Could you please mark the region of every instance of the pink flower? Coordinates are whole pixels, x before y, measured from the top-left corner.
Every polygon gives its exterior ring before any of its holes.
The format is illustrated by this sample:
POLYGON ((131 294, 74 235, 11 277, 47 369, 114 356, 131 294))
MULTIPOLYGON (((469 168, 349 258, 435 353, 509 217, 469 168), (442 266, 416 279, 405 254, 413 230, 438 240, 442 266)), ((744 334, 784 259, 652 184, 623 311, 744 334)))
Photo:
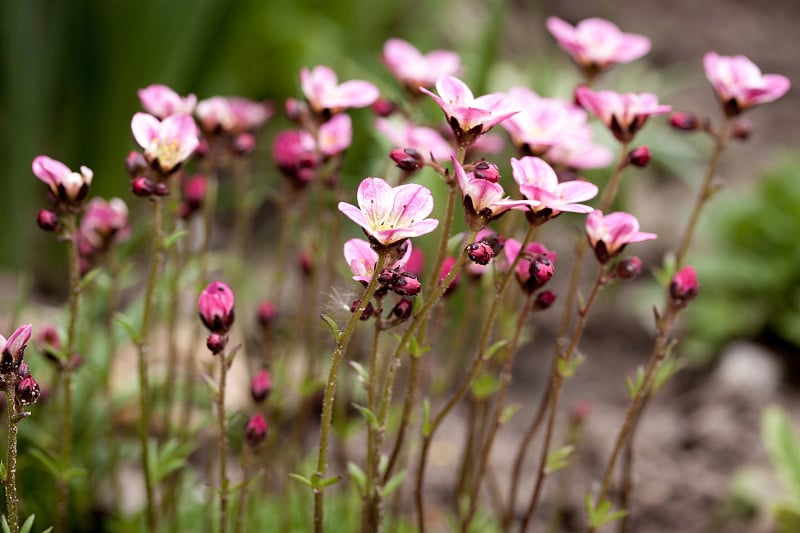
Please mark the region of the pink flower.
POLYGON ((312 109, 319 114, 326 112, 335 114, 345 109, 369 106, 378 98, 379 92, 376 86, 366 81, 360 80, 352 80, 339 84, 335 72, 330 68, 323 66, 318 66, 310 70, 303 68, 300 74, 302 90, 312 109))
POLYGON ((57 201, 67 203, 80 203, 86 196, 93 177, 92 170, 84 166, 80 166, 80 173, 71 171, 67 166, 60 162, 43 155, 40 155, 33 160, 32 171, 41 181, 47 184, 53 196, 57 201))
POLYGON ((628 142, 644 125, 650 115, 666 113, 672 109, 670 105, 659 105, 657 96, 650 93, 618 93, 611 91, 602 91, 596 92, 586 87, 579 87, 576 92, 577 99, 582 106, 597 116, 621 142, 628 142))
MULTIPOLYGON (((344 245, 344 257, 353 274, 353 279, 360 282, 368 283, 371 279, 378 260, 378 254, 374 251, 369 242, 362 239, 349 239, 344 245)), ((407 242, 403 255, 392 264, 385 265, 384 268, 400 270, 404 270, 412 252, 411 240, 407 242)))
MULTIPOLYGON (((457 260, 454 256, 447 256, 443 261, 439 274, 439 281, 440 283, 445 280, 453 268, 457 260)), ((457 288, 461 275, 459 271, 455 276, 443 293, 443 296, 449 296, 457 288)))
POLYGON ((492 93, 475 98, 468 86, 461 80, 452 76, 446 76, 436 81, 436 88, 438 95, 423 87, 419 89, 430 96, 442 109, 459 145, 464 146, 470 145, 481 135, 486 133, 494 126, 517 113, 519 109, 512 109, 511 104, 507 96, 501 93, 492 93))
POLYGON ((88 241, 95 250, 105 248, 114 241, 121 242, 127 239, 130 235, 130 229, 128 225, 128 207, 122 199, 116 198, 106 201, 101 198, 93 198, 87 205, 85 212, 80 222, 80 235, 88 241))
POLYGON ((571 169, 593 169, 607 167, 612 161, 614 156, 609 148, 594 143, 590 126, 586 124, 582 128, 575 130, 572 136, 564 142, 551 148, 543 157, 553 165, 562 165, 571 169))
POLYGON ((266 439, 268 430, 268 425, 266 420, 262 414, 256 412, 247 422, 245 429, 245 439, 248 445, 254 448, 261 444, 266 439))
POLYGON ((591 76, 612 65, 619 63, 628 63, 643 56, 649 52, 651 46, 649 38, 637 34, 623 33, 615 24, 600 18, 591 18, 583 20, 574 27, 557 17, 549 17, 546 22, 547 28, 556 39, 560 47, 572 56, 575 62, 584 69, 591 76))
POLYGON ((265 102, 259 102, 240 97, 227 97, 218 96, 200 101, 197 105, 196 114, 204 131, 212 132, 219 131, 235 134, 257 130, 271 117, 274 111, 271 105, 265 102))
POLYGON ((292 181, 297 187, 304 187, 311 181, 320 162, 320 158, 316 150, 316 142, 311 134, 303 130, 288 130, 278 134, 273 141, 272 154, 274 159, 282 173, 292 181))
POLYGON ((597 257, 601 264, 605 264, 610 259, 621 253, 627 244, 658 238, 656 234, 639 232, 639 222, 634 216, 624 212, 615 212, 605 216, 599 210, 595 210, 587 216, 586 225, 587 236, 590 244, 593 248, 597 257))
MULTIPOLYGON (((537 242, 531 242, 526 246, 524 254, 517 264, 515 271, 515 275, 522 288, 527 292, 533 292, 543 286, 552 276, 554 272, 554 264, 557 258, 557 252, 548 249, 543 245, 537 242)), ((506 270, 514 262, 521 251, 521 242, 509 237, 505 242, 503 250, 506 262, 506 270)))
POLYGON ((516 209, 535 208, 540 202, 531 199, 525 200, 513 200, 506 197, 503 188, 499 183, 477 177, 473 173, 467 174, 455 157, 451 157, 456 175, 463 197, 468 226, 474 229, 484 227, 488 222, 497 218, 510 209, 516 209))
POLYGON ((787 77, 777 74, 762 74, 759 68, 744 55, 730 56, 721 56, 714 52, 708 52, 704 57, 704 64, 706 76, 713 86, 728 116, 734 116, 755 105, 773 101, 784 95, 789 89, 791 84, 787 77))
POLYGON ((423 157, 425 161, 429 162, 433 160, 445 160, 450 158, 454 153, 452 146, 434 129, 426 127, 419 127, 408 121, 391 121, 383 118, 375 119, 375 128, 387 137, 394 147, 404 149, 413 149, 423 157))
POLYGON ((221 335, 225 335, 232 325, 235 317, 234 310, 234 296, 233 292, 227 284, 217 281, 212 282, 203 290, 198 299, 198 306, 200 317, 204 324, 210 331, 221 335))
POLYGON ((32 324, 26 324, 16 329, 7 339, 0 335, 0 345, 2 348, 0 354, 0 372, 6 374, 16 372, 22 362, 27 343, 30 339, 32 332, 32 324))
POLYGON ((395 77, 411 91, 417 92, 420 86, 432 87, 440 77, 458 74, 460 67, 460 56, 454 52, 441 50, 435 50, 423 55, 419 50, 409 43, 401 39, 393 38, 386 41, 383 50, 383 61, 395 77))
POLYGON ((674 275, 670 285, 670 295, 673 306, 677 309, 683 308, 693 299, 697 296, 699 289, 696 272, 693 266, 686 266, 674 275))
POLYGON ((144 113, 135 113, 131 123, 131 127, 135 140, 144 150, 145 159, 158 171, 167 174, 173 171, 183 162, 190 157, 199 143, 198 130, 194 121, 190 115, 184 114, 171 115, 162 121, 151 115, 144 113))
POLYGON ((528 199, 536 201, 536 205, 531 207, 532 216, 537 222, 542 223, 558 215, 562 212, 588 213, 592 212, 593 208, 582 203, 595 197, 598 192, 598 187, 587 181, 580 179, 559 183, 557 175, 550 165, 543 160, 536 157, 527 156, 520 159, 511 158, 513 177, 517 183, 523 196, 528 199))
POLYGON ((384 179, 371 177, 363 180, 359 186, 357 196, 359 208, 343 201, 338 204, 338 209, 355 223, 362 227, 372 243, 382 246, 388 246, 406 239, 430 233, 438 226, 439 220, 426 218, 433 209, 433 197, 431 191, 422 185, 407 184, 392 188, 384 179))
POLYGON ((334 117, 320 126, 317 135, 317 144, 321 152, 326 156, 332 156, 344 152, 352 144, 352 123, 349 115, 341 114, 334 117))
POLYGON ((262 369, 254 376, 251 382, 251 394, 254 401, 260 402, 267 398, 271 391, 272 387, 272 381, 270 372, 266 369, 262 369))
POLYGON ((160 119, 163 119, 174 114, 191 114, 194 110, 197 100, 196 96, 192 94, 182 97, 172 89, 164 85, 158 84, 154 84, 142 89, 139 89, 138 94, 143 109, 148 113, 160 119))

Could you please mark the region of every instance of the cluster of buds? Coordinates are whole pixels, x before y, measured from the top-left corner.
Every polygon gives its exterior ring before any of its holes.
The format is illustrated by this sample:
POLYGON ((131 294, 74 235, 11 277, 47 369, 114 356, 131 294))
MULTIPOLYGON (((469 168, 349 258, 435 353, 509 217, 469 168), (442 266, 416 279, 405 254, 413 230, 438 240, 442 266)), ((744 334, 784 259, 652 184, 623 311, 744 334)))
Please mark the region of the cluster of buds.
POLYGON ((421 290, 422 286, 416 274, 406 271, 401 271, 398 269, 390 269, 386 268, 379 275, 378 280, 381 285, 381 289, 387 291, 391 290, 398 295, 403 296, 416 296, 421 290))
POLYGON ((35 379, 31 376, 29 366, 23 360, 25 348, 32 334, 32 326, 28 324, 20 327, 7 339, 0 334, 0 345, 3 349, 0 353, 0 382, 5 390, 13 390, 15 401, 19 406, 24 407, 36 403, 40 395, 40 388, 35 379))
POLYGON ((229 286, 222 282, 213 281, 203 290, 198 299, 199 314, 203 323, 211 332, 207 339, 207 347, 215 356, 225 350, 228 339, 227 334, 233 324, 235 318, 234 309, 234 295, 229 286))

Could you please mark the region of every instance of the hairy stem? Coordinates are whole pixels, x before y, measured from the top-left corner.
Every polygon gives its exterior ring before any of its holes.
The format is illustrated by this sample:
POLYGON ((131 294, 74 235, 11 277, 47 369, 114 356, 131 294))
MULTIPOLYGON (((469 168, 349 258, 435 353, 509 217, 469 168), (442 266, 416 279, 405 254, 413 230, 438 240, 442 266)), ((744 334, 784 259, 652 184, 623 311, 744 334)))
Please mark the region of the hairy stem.
POLYGON ((16 375, 6 387, 5 393, 6 399, 6 409, 8 417, 8 429, 5 467, 6 473, 4 480, 7 507, 6 512, 8 523, 11 533, 19 533, 18 498, 16 480, 17 466, 18 416, 17 402, 15 396, 17 378, 16 375))
POLYGON ((220 362, 220 372, 218 388, 216 397, 218 420, 218 426, 220 434, 219 449, 219 467, 220 487, 219 491, 220 519, 219 533, 225 533, 227 529, 228 499, 227 456, 228 433, 227 435, 227 422, 225 412, 225 403, 226 381, 228 366, 227 356, 224 350, 219 354, 220 362))

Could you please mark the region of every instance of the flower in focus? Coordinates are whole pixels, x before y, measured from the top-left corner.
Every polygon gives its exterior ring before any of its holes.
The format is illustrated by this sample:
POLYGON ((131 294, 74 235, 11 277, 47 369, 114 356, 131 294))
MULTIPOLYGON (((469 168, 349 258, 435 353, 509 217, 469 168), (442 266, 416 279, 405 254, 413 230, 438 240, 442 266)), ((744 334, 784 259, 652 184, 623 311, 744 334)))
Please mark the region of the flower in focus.
POLYGON ((413 92, 418 92, 420 86, 432 87, 440 77, 458 74, 460 67, 460 58, 458 54, 452 51, 436 50, 423 54, 411 44, 401 39, 393 38, 386 41, 383 50, 383 61, 395 77, 407 88, 413 92))
POLYGON ((345 109, 369 106, 378 98, 379 92, 376 86, 366 81, 360 80, 352 80, 339 84, 336 73, 331 69, 325 66, 317 66, 310 70, 303 67, 300 74, 301 88, 313 111, 319 114, 335 114, 345 109))
POLYGON ((520 159, 512 158, 511 162, 513 178, 517 183, 523 196, 528 199, 537 201, 531 208, 531 222, 539 224, 557 216, 562 212, 589 213, 594 209, 581 203, 596 197, 599 188, 590 182, 580 179, 559 183, 557 175, 550 165, 540 158, 527 156, 520 159))
POLYGON ((192 94, 182 97, 172 89, 162 84, 154 84, 138 90, 138 95, 143 109, 148 113, 162 120, 167 117, 174 114, 190 114, 194 111, 197 100, 196 96, 192 94))
POLYGON ((255 131, 261 127, 272 115, 274 111, 271 105, 265 102, 260 102, 241 97, 228 97, 216 96, 200 101, 197 105, 196 114, 204 131, 211 132, 219 131, 232 134, 236 134, 255 131))
POLYGON ((203 290, 198 299, 198 306, 200 317, 206 327, 212 332, 222 335, 226 334, 232 325, 235 319, 234 308, 234 296, 233 292, 227 284, 217 281, 212 282, 203 290))
POLYGON ((402 149, 413 149, 427 161, 449 159, 454 153, 452 146, 434 129, 426 127, 419 127, 408 121, 401 122, 379 118, 375 120, 375 128, 389 139, 394 147, 402 149))
MULTIPOLYGON (((515 269, 515 276, 525 292, 531 293, 539 289, 552 277, 554 270, 553 266, 557 258, 557 252, 548 249, 543 245, 537 242, 532 242, 527 245, 515 269)), ((521 242, 509 237, 505 242, 503 250, 506 262, 506 269, 514 262, 521 251, 521 242)))
POLYGON ((639 222, 633 215, 623 212, 615 212, 605 216, 598 210, 594 210, 587 216, 586 225, 587 236, 598 260, 601 264, 605 264, 610 259, 620 254, 627 244, 658 238, 656 234, 639 231, 639 222))
POLYGON ((67 166, 60 162, 44 155, 40 155, 33 160, 32 167, 33 174, 48 186, 53 197, 58 202, 69 204, 79 204, 86 196, 93 177, 92 170, 84 166, 80 166, 80 173, 71 171, 67 166))
POLYGON ((693 266, 686 266, 674 275, 670 285, 670 295, 673 306, 677 309, 683 308, 693 299, 697 296, 699 289, 696 272, 693 266))
POLYGON ((596 115, 614 135, 620 142, 629 142, 644 125, 651 115, 667 113, 672 109, 670 105, 659 105, 657 96, 650 93, 618 93, 611 91, 594 91, 587 87, 579 87, 576 92, 576 96, 580 104, 589 111, 596 115))
POLYGON ((362 227, 373 245, 386 246, 401 242, 405 239, 430 233, 438 226, 439 220, 426 218, 433 210, 433 197, 431 191, 422 185, 414 184, 401 185, 393 188, 383 179, 370 177, 362 181, 358 188, 357 197, 359 207, 342 201, 338 205, 338 209, 355 223, 362 227))
POLYGON ((198 130, 194 121, 190 115, 184 114, 171 115, 162 121, 151 115, 144 113, 135 113, 131 123, 131 127, 135 140, 144 150, 145 159, 159 172, 167 174, 177 169, 179 165, 191 156, 199 143, 198 130))
POLYGON ((513 200, 506 197, 503 188, 499 183, 477 177, 474 172, 467 174, 455 157, 451 157, 456 175, 463 197, 467 222, 472 229, 478 229, 484 227, 488 222, 497 218, 510 209, 517 209, 534 208, 540 203, 536 200, 513 200))
POLYGON ((26 324, 16 329, 7 339, 0 335, 0 346, 2 346, 0 353, 0 371, 4 374, 16 373, 20 366, 23 360, 24 353, 27 343, 30 339, 32 332, 32 324, 26 324))
POLYGON ((492 93, 475 98, 468 86, 461 80, 452 76, 446 76, 436 81, 436 88, 438 95, 423 87, 419 89, 430 96, 442 109, 459 145, 467 146, 473 143, 481 135, 486 133, 494 126, 517 113, 518 109, 512 108, 512 103, 507 96, 501 93, 492 93))
POLYGON ((574 27, 558 17, 550 16, 546 22, 547 28, 556 39, 560 47, 572 56, 573 60, 584 70, 589 80, 604 69, 615 64, 631 62, 647 54, 651 46, 650 40, 645 36, 629 33, 624 33, 615 25, 609 21, 599 18, 591 18, 581 21, 574 27))
MULTIPOLYGON (((344 245, 344 257, 353 274, 353 279, 367 284, 373 276, 375 266, 378 260, 378 254, 372 248, 369 242, 362 239, 350 239, 344 245)), ((391 264, 386 264, 383 268, 394 270, 404 270, 407 262, 411 256, 412 250, 411 240, 409 240, 401 257, 391 264)))
POLYGON ((704 57, 704 66, 706 75, 714 88, 723 106, 725 113, 729 116, 734 116, 755 105, 771 102, 781 97, 789 90, 791 83, 787 77, 777 74, 762 74, 759 68, 749 59, 743 55, 731 56, 721 56, 714 52, 708 52, 704 57))

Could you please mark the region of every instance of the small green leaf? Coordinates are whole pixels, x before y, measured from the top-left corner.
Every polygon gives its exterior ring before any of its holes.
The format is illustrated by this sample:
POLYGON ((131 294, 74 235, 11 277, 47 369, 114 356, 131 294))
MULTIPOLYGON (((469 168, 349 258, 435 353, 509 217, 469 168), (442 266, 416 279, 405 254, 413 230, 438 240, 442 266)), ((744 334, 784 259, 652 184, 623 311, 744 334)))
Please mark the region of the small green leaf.
POLYGON ((350 361, 349 364, 356 372, 358 381, 365 385, 369 383, 369 372, 359 363, 355 361, 350 361))
POLYGON ((79 285, 79 290, 83 290, 87 287, 97 278, 99 274, 101 274, 102 270, 98 268, 94 268, 88 272, 83 276, 79 285))
POLYGON ((472 395, 479 400, 488 398, 497 391, 500 386, 500 380, 496 377, 487 373, 483 373, 475 379, 471 387, 472 395))
POLYGON ((215 398, 219 391, 218 385, 210 375, 203 373, 202 372, 201 377, 208 387, 214 396, 215 398))
POLYGON ((0 461, 0 480, 5 480, 7 475, 7 472, 5 467, 5 463, 2 461, 0 461))
POLYGON ((11 533, 10 527, 5 516, 3 514, 1 522, 0 520, 0 525, 2 525, 3 533, 11 533))
POLYGON ((430 346, 421 346, 419 345, 416 337, 412 337, 409 341, 408 350, 411 357, 417 358, 419 357, 431 349, 430 346))
POLYGON ((120 312, 116 312, 114 316, 114 322, 122 327, 126 332, 133 343, 138 345, 140 341, 139 333, 130 318, 120 312))
POLYGON ((293 473, 289 473, 288 475, 289 477, 306 485, 313 488, 312 482, 307 478, 306 477, 299 474, 293 473))
POLYGON ((165 250, 170 248, 182 238, 188 234, 188 231, 185 229, 180 229, 165 237, 162 243, 162 248, 165 250))
POLYGON ((339 327, 332 317, 324 314, 320 314, 320 318, 324 321, 329 328, 334 342, 338 344, 341 334, 339 327))
POLYGON ((423 402, 423 415, 422 428, 423 436, 428 437, 430 435, 432 428, 430 417, 430 402, 428 398, 425 398, 423 402))
POLYGON ((781 533, 797 533, 800 529, 800 511, 784 504, 777 504, 772 510, 772 515, 777 526, 777 530, 781 533))
POLYGON ((455 234, 448 239, 447 246, 448 251, 453 255, 457 255, 456 251, 461 249, 463 243, 465 238, 465 232, 461 232, 455 234))
POLYGON ((783 410, 774 404, 764 410, 761 423, 762 427, 762 436, 771 461, 785 489, 789 493, 791 502, 800 509, 800 442, 788 418, 783 410))
POLYGON ((53 531, 53 527, 52 526, 43 531, 40 533, 51 533, 53 531))
POLYGON ((506 346, 509 342, 505 339, 496 342, 491 345, 486 351, 484 358, 484 360, 489 360, 495 355, 497 351, 506 346))
POLYGON ((500 419, 501 424, 506 424, 514 415, 521 408, 521 404, 517 403, 506 406, 502 411, 500 419))
POLYGON ((360 412, 370 426, 375 430, 379 429, 379 424, 378 420, 376 416, 368 407, 359 405, 354 403, 352 405, 360 412))
POLYGON ((352 462, 348 462, 347 469, 350 476, 355 482, 358 488, 359 492, 362 496, 365 494, 366 484, 366 476, 362 469, 356 464, 352 462))
POLYGON ((413 299, 412 310, 412 314, 416 317, 422 309, 424 305, 424 300, 423 293, 422 291, 416 295, 413 299))
POLYGON ((562 358, 558 358, 557 368, 560 375, 565 378, 574 375, 577 370, 585 361, 585 356, 578 354, 570 359, 562 358))
POLYGON ((402 470, 397 473, 388 480, 381 490, 382 495, 385 498, 392 494, 396 489, 400 487, 405 478, 407 474, 407 470, 402 470))
POLYGON ((31 530, 35 519, 35 515, 31 514, 24 522, 20 528, 19 533, 30 533, 31 530))
POLYGON ((643 384, 644 378, 644 368, 641 366, 639 366, 636 371, 635 378, 625 377, 626 386, 627 386, 630 397, 633 398, 638 394, 643 384))
MULTIPOLYGON (((667 353, 667 359, 665 359, 655 375, 651 392, 652 393, 658 392, 683 366, 679 361, 674 358, 669 357, 667 353)), ((669 351, 670 347, 667 348, 669 351)), ((674 344, 669 345, 673 346, 674 344)))
POLYGON ((585 502, 588 518, 589 516, 589 524, 591 528, 599 528, 606 524, 614 521, 626 515, 628 511, 622 510, 611 512, 611 502, 607 500, 600 501, 595 508, 591 495, 587 494, 585 498, 585 502))
POLYGON ((546 472, 550 474, 567 467, 569 463, 568 459, 574 450, 574 446, 570 445, 566 445, 554 450, 549 453, 546 463, 546 472))

